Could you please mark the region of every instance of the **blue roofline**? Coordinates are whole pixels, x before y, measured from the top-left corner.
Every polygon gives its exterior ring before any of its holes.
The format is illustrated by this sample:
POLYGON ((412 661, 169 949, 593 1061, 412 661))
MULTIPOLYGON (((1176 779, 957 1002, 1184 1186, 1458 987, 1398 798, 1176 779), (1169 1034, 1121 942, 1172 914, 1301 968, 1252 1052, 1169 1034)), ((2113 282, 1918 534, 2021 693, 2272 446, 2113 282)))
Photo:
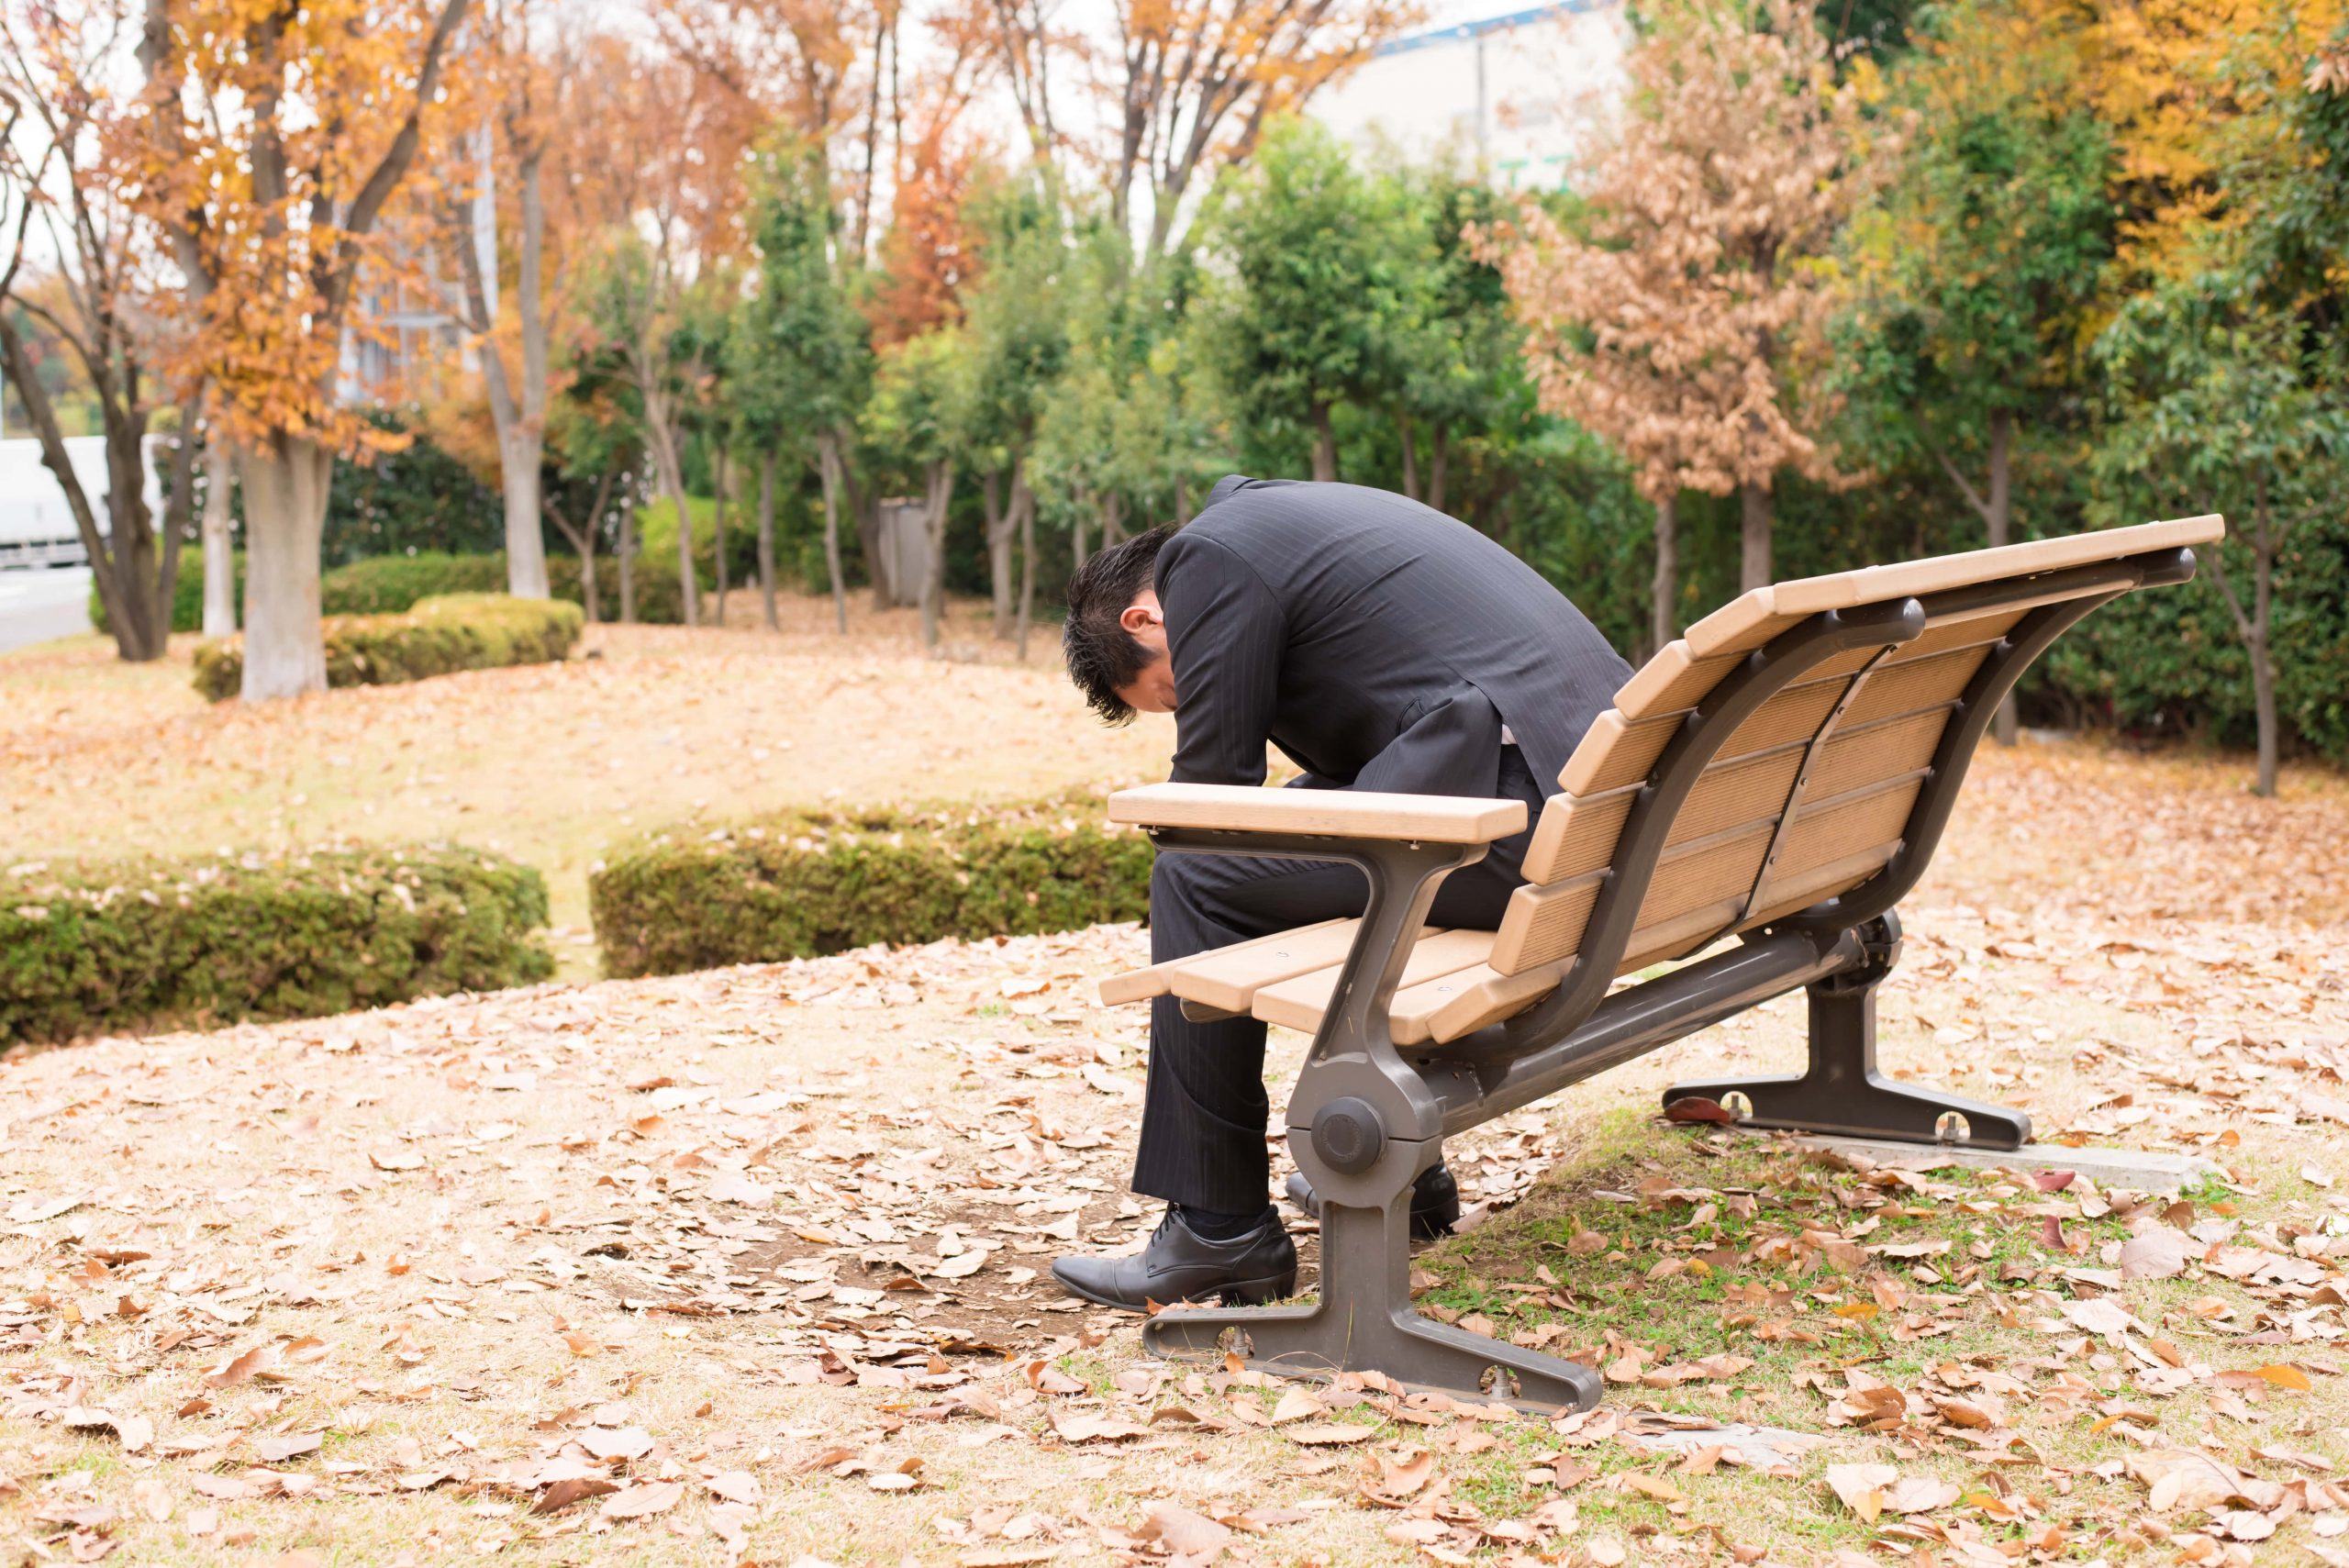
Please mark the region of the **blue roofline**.
POLYGON ((1393 39, 1375 48, 1373 57, 1385 57, 1474 39, 1496 31, 1511 29, 1564 15, 1595 11, 1620 0, 1554 0, 1556 2, 1486 19, 1438 28, 1393 39))

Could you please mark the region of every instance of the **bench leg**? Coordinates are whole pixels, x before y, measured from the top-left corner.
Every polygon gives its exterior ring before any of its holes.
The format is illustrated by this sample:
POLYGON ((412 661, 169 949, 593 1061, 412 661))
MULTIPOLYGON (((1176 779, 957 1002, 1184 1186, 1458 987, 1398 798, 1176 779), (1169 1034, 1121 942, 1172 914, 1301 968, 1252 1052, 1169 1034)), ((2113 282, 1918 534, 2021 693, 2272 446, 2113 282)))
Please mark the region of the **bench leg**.
POLYGON ((1809 1062, 1800 1075, 1745 1077, 1675 1084, 1664 1092, 1664 1104, 1692 1097, 1708 1098, 1731 1111, 1741 1126, 1920 1143, 1959 1142, 1994 1149, 2018 1149, 2032 1137, 2028 1115, 1957 1095, 1903 1085, 1880 1074, 1876 1058, 1876 989, 1898 960, 1898 923, 1887 914, 1863 933, 1872 955, 1866 965, 1809 986, 1809 1062))
POLYGON ((1543 1413, 1594 1407, 1602 1395, 1601 1376, 1591 1368, 1432 1321, 1413 1311, 1408 1293, 1410 1189, 1407 1184, 1383 1210, 1324 1202, 1321 1211, 1319 1296, 1313 1305, 1234 1309, 1170 1309, 1149 1319, 1142 1335, 1145 1349, 1161 1357, 1219 1359, 1229 1350, 1239 1353, 1249 1367, 1269 1374, 1321 1379, 1341 1371, 1377 1370, 1409 1388, 1441 1391, 1464 1399, 1497 1399, 1543 1413))

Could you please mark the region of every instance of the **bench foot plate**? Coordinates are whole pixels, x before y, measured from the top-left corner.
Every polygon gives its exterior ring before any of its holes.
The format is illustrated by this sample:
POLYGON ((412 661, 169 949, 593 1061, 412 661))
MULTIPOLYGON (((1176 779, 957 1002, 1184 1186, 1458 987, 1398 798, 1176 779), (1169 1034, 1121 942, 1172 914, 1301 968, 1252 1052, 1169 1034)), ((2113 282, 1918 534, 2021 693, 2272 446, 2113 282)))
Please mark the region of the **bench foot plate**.
POLYGON ((1878 959, 1864 968, 1809 986, 1809 1064, 1799 1075, 1743 1077, 1675 1084, 1664 1092, 1664 1104, 1694 1097, 1708 1098, 1731 1111, 1742 1126, 1917 1143, 1953 1143, 2004 1150, 2017 1149, 2030 1140, 2032 1126, 2027 1114, 1954 1095, 1902 1084, 1877 1071, 1876 991, 1898 954, 1897 926, 1891 926, 1878 959))
POLYGON ((1542 1414, 1592 1408, 1602 1396, 1601 1376, 1594 1369, 1430 1320, 1413 1311, 1408 1296, 1408 1187, 1383 1211, 1326 1202, 1321 1210, 1322 1277, 1319 1302, 1309 1305, 1232 1309, 1170 1309, 1152 1318, 1141 1332, 1146 1350, 1169 1359, 1219 1359, 1228 1351, 1237 1351, 1250 1368, 1272 1375, 1322 1380, 1344 1371, 1376 1371, 1409 1389, 1440 1391, 1465 1400, 1502 1401, 1542 1414))
POLYGON ((1709 1099, 1734 1111, 1738 1126, 1921 1144, 1953 1143, 1969 1147, 2014 1150, 2030 1141, 2031 1123, 2027 1114, 1953 1095, 1907 1086, 1871 1072, 1859 1079, 1829 1079, 1817 1074, 1746 1077, 1675 1084, 1664 1092, 1664 1104, 1695 1096, 1709 1099), (1963 1118, 1961 1129, 1952 1118, 1963 1118))

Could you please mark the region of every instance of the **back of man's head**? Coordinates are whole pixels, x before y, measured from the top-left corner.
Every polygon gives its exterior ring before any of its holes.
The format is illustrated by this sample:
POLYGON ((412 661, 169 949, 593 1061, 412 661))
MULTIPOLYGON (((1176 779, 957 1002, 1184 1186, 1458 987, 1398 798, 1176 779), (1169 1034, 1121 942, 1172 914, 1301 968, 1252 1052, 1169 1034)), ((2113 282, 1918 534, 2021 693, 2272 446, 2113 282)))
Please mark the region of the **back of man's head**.
POLYGON ((1141 593, 1154 587, 1155 561, 1174 530, 1162 526, 1096 552, 1074 576, 1067 590, 1068 613, 1063 627, 1063 651, 1068 673, 1089 704, 1108 724, 1129 722, 1135 711, 1118 693, 1131 684, 1154 656, 1119 618, 1141 593))

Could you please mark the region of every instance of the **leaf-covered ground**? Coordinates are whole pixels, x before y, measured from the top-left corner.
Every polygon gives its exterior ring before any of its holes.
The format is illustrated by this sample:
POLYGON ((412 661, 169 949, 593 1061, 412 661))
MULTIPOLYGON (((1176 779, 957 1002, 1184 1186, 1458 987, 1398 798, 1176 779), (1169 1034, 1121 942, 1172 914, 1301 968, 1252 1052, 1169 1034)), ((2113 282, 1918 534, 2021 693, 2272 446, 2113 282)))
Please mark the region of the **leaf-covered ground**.
MULTIPOLYGON (((2349 1366, 2340 1354, 2349 1229, 2348 789, 2295 773, 2280 803, 2250 801, 2232 764, 2041 744, 1983 759, 1885 994, 1884 1055, 1892 1071, 2032 1108, 2045 1138, 2200 1153, 2224 1173, 2178 1192, 2129 1193, 2056 1174, 1865 1167, 1650 1114, 1674 1076, 1794 1065, 1801 1000, 1791 996, 1453 1142, 1477 1225, 1417 1260, 1423 1309, 1601 1366, 1610 1396, 1597 1413, 1551 1421, 1474 1402, 1403 1398, 1366 1379, 1313 1391, 1141 1357, 1130 1323, 1058 1296, 1044 1271, 1062 1251, 1137 1245, 1157 1216, 1124 1191, 1146 1043, 1138 1014, 1095 1006, 1090 982, 1141 954, 1130 928, 433 1002, 365 1016, 25 1053, 0 1064, 0 1520, 19 1559, 248 1563, 443 1563, 1600 1562, 2349 1562, 2349 1366)), ((960 727, 951 710, 864 694, 892 734, 832 745, 936 752, 960 727)), ((1054 715, 1041 676, 1012 671, 981 698, 1054 715)), ((1285 1080, 1300 1042, 1277 1034, 1270 1077, 1285 1080)), ((1071 721, 1055 742, 1090 761, 1095 739, 1071 721)))

